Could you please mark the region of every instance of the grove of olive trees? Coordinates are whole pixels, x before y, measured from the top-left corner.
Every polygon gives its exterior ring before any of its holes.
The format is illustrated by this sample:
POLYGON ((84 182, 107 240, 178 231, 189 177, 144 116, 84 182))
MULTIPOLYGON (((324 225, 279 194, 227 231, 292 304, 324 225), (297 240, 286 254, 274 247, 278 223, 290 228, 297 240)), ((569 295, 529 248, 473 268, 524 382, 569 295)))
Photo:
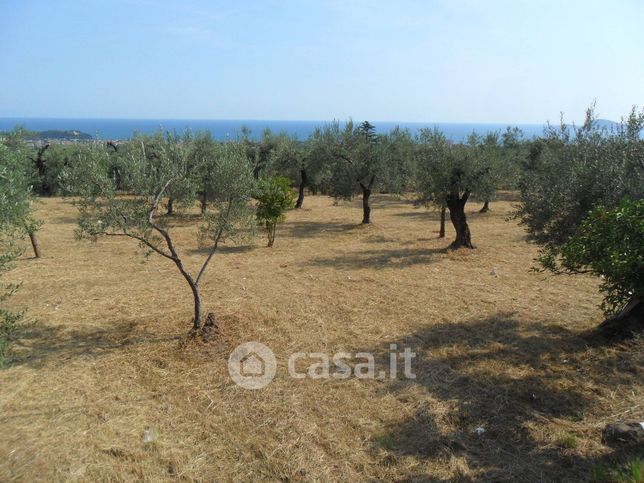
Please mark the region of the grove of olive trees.
POLYGON ((542 136, 526 140, 517 128, 481 135, 473 133, 460 143, 450 140, 437 128, 420 130, 416 135, 399 128, 380 134, 372 123, 333 122, 316 129, 308 139, 300 140, 285 133, 274 134, 267 130, 257 142, 245 128, 238 138, 220 141, 205 133, 139 135, 120 145, 96 141, 73 145, 28 147, 22 140, 20 129, 5 137, 0 145, 1 221, 3 236, 3 270, 14 256, 13 240, 29 235, 36 257, 41 254, 36 232, 40 224, 31 214, 33 195, 69 195, 79 210, 78 234, 81 238, 128 237, 138 241, 142 248, 172 261, 189 286, 194 300, 193 330, 202 326, 202 299, 200 288, 203 276, 223 239, 250 236, 258 223, 266 228, 269 247, 274 242, 277 223, 283 221, 288 208, 302 208, 307 190, 343 199, 362 196, 362 224, 372 223, 372 193, 409 194, 441 211, 440 237, 445 236, 447 212, 455 234, 449 248, 475 248, 466 209, 471 199, 484 203, 481 212, 487 212, 498 190, 519 190, 516 216, 541 249, 540 267, 558 273, 590 272, 601 277, 606 315, 626 317, 628 328, 642 306, 642 225, 639 217, 644 193, 644 114, 634 109, 622 123, 610 129, 597 125, 591 107, 582 126, 547 126, 542 136), (173 216, 192 210, 198 201, 200 218, 194 233, 207 252, 198 272, 189 273, 172 233, 173 216))

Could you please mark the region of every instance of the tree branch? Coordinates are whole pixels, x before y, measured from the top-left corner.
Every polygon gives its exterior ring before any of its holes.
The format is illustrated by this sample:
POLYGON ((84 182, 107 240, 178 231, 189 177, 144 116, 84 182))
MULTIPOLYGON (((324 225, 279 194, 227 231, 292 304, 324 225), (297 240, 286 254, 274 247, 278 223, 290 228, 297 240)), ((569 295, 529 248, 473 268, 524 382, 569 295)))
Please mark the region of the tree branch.
POLYGON ((138 235, 125 231, 122 233, 114 233, 108 232, 102 233, 106 236, 124 236, 132 238, 137 240, 145 245, 155 252, 164 257, 172 260, 174 258, 160 249, 144 238, 138 235))
MULTIPOLYGON (((220 227, 215 238, 213 247, 211 249, 208 256, 204 262, 196 278, 195 284, 199 285, 199 282, 207 267, 210 261, 214 255, 217 248, 222 235, 224 228, 221 224, 220 227)), ((226 212, 225 219, 227 220, 231 210, 232 204, 232 200, 229 200, 228 205, 226 212)))
POLYGON ((353 164, 351 158, 346 155, 342 153, 335 153, 335 151, 332 155, 337 158, 343 160, 349 164, 351 165, 353 164))
POLYGON ((152 220, 154 212, 158 206, 162 197, 164 192, 174 179, 170 177, 156 195, 150 208, 148 212, 148 223, 153 224, 152 220))

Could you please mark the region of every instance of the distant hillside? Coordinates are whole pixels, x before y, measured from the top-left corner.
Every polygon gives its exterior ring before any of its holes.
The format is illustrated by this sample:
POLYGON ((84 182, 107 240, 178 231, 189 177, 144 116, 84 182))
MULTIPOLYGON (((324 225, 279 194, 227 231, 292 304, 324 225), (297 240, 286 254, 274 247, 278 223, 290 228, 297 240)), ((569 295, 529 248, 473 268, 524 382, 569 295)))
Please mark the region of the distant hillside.
POLYGON ((597 126, 602 127, 609 128, 618 127, 620 123, 611 120, 603 119, 596 119, 595 122, 597 126))
MULTIPOLYGON (((87 133, 76 130, 50 130, 40 131, 24 130, 24 140, 29 141, 84 141, 93 139, 93 137, 87 133)), ((4 133, 1 131, 0 135, 4 133)))
POLYGON ((76 130, 47 130, 45 131, 27 131, 25 138, 27 140, 67 140, 71 141, 76 140, 90 140, 94 137, 86 133, 76 130))

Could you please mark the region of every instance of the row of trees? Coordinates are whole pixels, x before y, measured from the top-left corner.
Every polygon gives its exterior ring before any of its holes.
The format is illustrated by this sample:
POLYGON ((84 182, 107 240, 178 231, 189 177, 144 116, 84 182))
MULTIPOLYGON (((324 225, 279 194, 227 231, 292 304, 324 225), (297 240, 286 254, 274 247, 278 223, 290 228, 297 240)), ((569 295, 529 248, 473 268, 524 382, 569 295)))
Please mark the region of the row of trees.
MULTIPOLYGON (((585 252, 592 256, 572 258, 595 232, 586 216, 622 223, 612 209, 637 217, 639 205, 628 205, 643 198, 644 145, 641 137, 644 115, 634 110, 622 124, 611 130, 598 126, 591 108, 582 127, 548 127, 541 138, 525 140, 517 128, 481 136, 473 134, 460 144, 449 141, 438 129, 424 129, 414 136, 402 128, 380 135, 370 123, 330 123, 318 129, 305 141, 265 131, 260 141, 252 141, 247 130, 238 139, 222 143, 212 139, 209 133, 141 135, 122 145, 97 142, 82 145, 42 147, 30 154, 23 153, 16 136, 3 142, 17 159, 27 160, 23 172, 34 179, 33 189, 45 195, 63 193, 75 195, 80 214, 78 236, 93 239, 102 236, 130 237, 151 253, 155 253, 173 262, 190 287, 194 297, 194 330, 202 327, 200 283, 220 243, 227 238, 249 237, 258 220, 265 226, 272 246, 276 225, 294 201, 297 208, 303 206, 306 189, 344 199, 362 196, 362 223, 372 222, 371 194, 375 192, 400 193, 412 190, 422 202, 441 210, 441 236, 445 236, 446 212, 456 232, 451 248, 474 248, 466 214, 466 203, 473 198, 483 202, 486 211, 498 188, 519 189, 522 197, 516 215, 534 240, 543 245, 541 268, 568 273, 588 270, 606 278, 607 313, 615 312, 622 303, 636 301, 634 307, 641 307, 642 256, 632 251, 642 243, 625 244, 628 255, 620 258, 620 269, 615 269, 615 256, 597 264, 598 250, 585 252), (199 271, 190 273, 173 241, 171 215, 192 208, 197 201, 200 208, 199 240, 207 251, 199 271), (297 201, 293 200, 292 187, 297 188, 297 201)), ((25 233, 35 233, 36 222, 25 214, 18 223, 25 233)), ((642 240, 641 224, 630 223, 630 240, 642 240)), ((625 234, 623 225, 615 233, 625 234)))
MULTIPOLYGON (((503 134, 493 133, 483 137, 472 134, 465 143, 452 143, 437 130, 425 129, 413 137, 409 131, 397 128, 386 134, 377 134, 373 125, 368 122, 357 125, 350 121, 343 124, 333 122, 315 130, 307 140, 301 141, 284 133, 276 134, 266 130, 259 141, 251 140, 249 131, 243 129, 238 140, 223 143, 213 140, 209 132, 174 136, 175 151, 183 150, 185 155, 180 182, 164 193, 163 203, 168 214, 172 214, 176 203, 197 199, 204 212, 214 194, 208 183, 213 167, 207 160, 216 160, 224 145, 234 145, 250 164, 252 178, 256 180, 262 177, 286 177, 298 191, 295 208, 303 207, 306 190, 327 194, 339 199, 350 199, 361 195, 363 208, 362 223, 369 224, 372 218, 371 193, 400 193, 412 191, 422 193, 422 201, 436 206, 444 212, 448 207, 456 233, 453 247, 473 247, 464 211, 465 203, 472 197, 489 202, 498 188, 510 188, 516 185, 519 151, 526 148, 519 130, 509 130, 503 134)), ((43 195, 65 194, 67 189, 62 180, 67 167, 77 164, 82 155, 83 145, 53 146, 46 149, 41 148, 31 156, 36 174, 35 191, 43 195)), ((123 189, 130 156, 136 155, 138 140, 117 146, 109 142, 105 148, 110 155, 106 169, 118 189, 123 189)), ((157 156, 165 134, 160 133, 148 139, 148 156, 157 156)), ((446 233, 442 223, 441 234, 446 233)))

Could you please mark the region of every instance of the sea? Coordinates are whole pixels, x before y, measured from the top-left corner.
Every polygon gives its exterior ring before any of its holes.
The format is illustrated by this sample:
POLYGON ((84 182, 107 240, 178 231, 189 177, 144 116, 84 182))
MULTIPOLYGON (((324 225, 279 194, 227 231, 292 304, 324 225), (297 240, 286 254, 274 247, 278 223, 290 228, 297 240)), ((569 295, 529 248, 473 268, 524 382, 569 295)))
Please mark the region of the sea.
MULTIPOLYGON (((250 138, 260 139, 264 130, 269 129, 274 133, 284 132, 304 141, 316 128, 324 125, 326 121, 246 120, 201 120, 179 119, 138 119, 44 118, 0 118, 0 131, 8 131, 18 126, 35 131, 60 130, 74 130, 84 132, 100 139, 111 140, 127 140, 137 133, 149 134, 161 130, 180 133, 189 128, 192 132, 209 131, 216 140, 237 139, 244 127, 250 130, 250 138)), ((415 134, 422 128, 438 128, 451 140, 457 142, 462 141, 473 132, 482 135, 492 132, 502 132, 509 126, 520 128, 527 139, 540 135, 544 128, 543 124, 464 123, 418 122, 388 122, 369 121, 375 126, 378 133, 386 133, 398 126, 415 134)))

